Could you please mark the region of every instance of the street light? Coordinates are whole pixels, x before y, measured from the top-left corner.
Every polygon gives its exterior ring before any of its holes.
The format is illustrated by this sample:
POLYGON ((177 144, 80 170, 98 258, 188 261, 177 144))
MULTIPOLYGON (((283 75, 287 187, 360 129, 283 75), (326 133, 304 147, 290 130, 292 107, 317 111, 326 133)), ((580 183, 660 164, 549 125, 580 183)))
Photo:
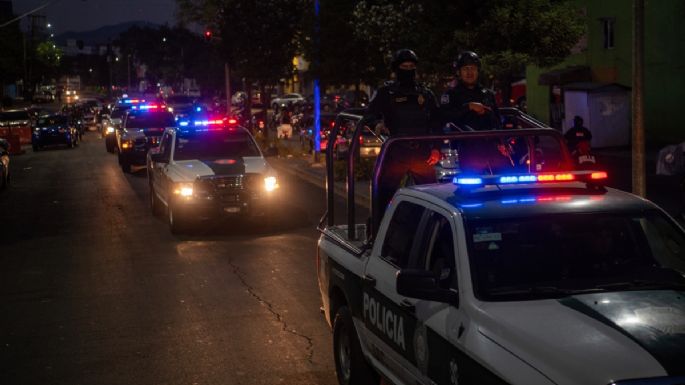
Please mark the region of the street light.
POLYGON ((47 23, 47 28, 51 28, 52 27, 51 23, 47 23))
POLYGON ((162 42, 166 42, 167 41, 166 37, 163 37, 162 42))

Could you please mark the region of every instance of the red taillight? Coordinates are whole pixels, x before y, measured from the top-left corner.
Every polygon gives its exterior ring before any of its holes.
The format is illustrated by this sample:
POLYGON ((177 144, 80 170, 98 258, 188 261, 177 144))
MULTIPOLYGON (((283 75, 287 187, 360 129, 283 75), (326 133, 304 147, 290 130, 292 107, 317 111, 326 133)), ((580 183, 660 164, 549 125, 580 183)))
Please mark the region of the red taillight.
POLYGON ((335 121, 331 121, 330 126, 331 128, 335 127, 335 121))
POLYGON ((362 144, 363 144, 363 138, 361 135, 359 138, 359 143, 362 144))
POLYGON ((592 173, 590 177, 593 180, 606 179, 608 178, 608 174, 606 172, 600 171, 602 172, 592 172, 592 173))

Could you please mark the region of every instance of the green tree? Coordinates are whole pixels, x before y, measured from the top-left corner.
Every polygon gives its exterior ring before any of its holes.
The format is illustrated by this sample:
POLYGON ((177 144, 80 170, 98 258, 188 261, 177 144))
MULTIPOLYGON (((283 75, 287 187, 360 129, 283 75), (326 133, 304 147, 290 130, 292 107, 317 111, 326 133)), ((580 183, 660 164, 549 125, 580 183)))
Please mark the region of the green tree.
POLYGON ((41 74, 43 82, 57 76, 63 54, 62 50, 56 46, 53 42, 49 41, 40 42, 36 47, 36 73, 41 74))
POLYGON ((362 0, 356 6, 353 22, 359 27, 354 31, 360 36, 365 36, 378 47, 380 54, 387 55, 393 50, 404 46, 416 49, 422 61, 420 68, 430 83, 437 85, 452 72, 449 65, 461 50, 473 50, 483 57, 485 73, 508 87, 502 87, 508 100, 511 78, 522 76, 526 65, 533 64, 547 66, 561 62, 570 52, 571 48, 578 42, 584 31, 580 10, 568 0, 467 0, 456 2, 445 0, 401 0, 397 2, 388 0, 372 1, 362 0))
POLYGON ((349 84, 354 84, 358 87, 360 82, 373 84, 387 73, 384 62, 371 52, 377 48, 369 44, 367 39, 360 38, 354 31, 356 27, 350 20, 358 0, 342 0, 338 1, 321 1, 318 28, 318 32, 313 3, 308 6, 304 15, 302 49, 304 55, 311 64, 309 71, 311 75, 319 78, 323 89, 327 85, 339 86, 349 84))
MULTIPOLYGON (((251 96, 253 82, 258 82, 264 95, 267 86, 275 85, 282 79, 292 76, 294 69, 292 60, 300 51, 302 19, 305 4, 304 0, 177 0, 179 7, 179 15, 183 21, 210 28, 218 38, 214 38, 225 61, 230 65, 233 75, 244 79, 248 86, 246 92, 251 96)), ((248 103, 252 99, 248 96, 248 103)))

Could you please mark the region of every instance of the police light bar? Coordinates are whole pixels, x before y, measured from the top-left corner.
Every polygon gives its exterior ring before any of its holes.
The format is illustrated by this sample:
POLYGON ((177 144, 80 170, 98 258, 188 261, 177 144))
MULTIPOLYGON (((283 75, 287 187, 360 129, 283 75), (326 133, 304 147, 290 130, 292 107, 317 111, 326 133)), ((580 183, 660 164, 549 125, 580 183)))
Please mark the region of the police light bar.
POLYGON ((126 104, 134 104, 145 103, 145 100, 137 99, 125 99, 121 101, 121 103, 126 104))
POLYGON ((223 125, 224 123, 224 121, 220 119, 215 119, 213 120, 208 120, 194 121, 194 126, 204 126, 223 125))
POLYGON ((453 178, 453 183, 457 185, 476 187, 474 186, 497 185, 526 184, 538 184, 554 182, 572 182, 576 181, 590 183, 594 183, 608 179, 608 174, 603 171, 573 171, 571 172, 548 173, 530 174, 503 175, 465 176, 461 175, 453 178))
POLYGON ((166 106, 154 105, 133 105, 131 108, 135 110, 153 110, 164 109, 165 107, 166 106))

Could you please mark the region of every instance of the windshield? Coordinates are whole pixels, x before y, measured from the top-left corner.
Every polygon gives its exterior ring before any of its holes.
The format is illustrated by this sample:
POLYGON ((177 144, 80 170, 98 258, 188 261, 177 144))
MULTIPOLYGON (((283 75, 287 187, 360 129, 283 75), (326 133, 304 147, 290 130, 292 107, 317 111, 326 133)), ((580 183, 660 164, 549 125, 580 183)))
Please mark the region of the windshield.
POLYGON ((189 160, 193 159, 206 160, 229 158, 260 156, 260 153, 253 139, 246 132, 221 132, 198 133, 190 135, 178 136, 176 142, 174 160, 189 160))
POLYGON ((681 285, 685 283, 685 240, 683 232, 658 211, 637 214, 579 214, 555 215, 518 219, 496 219, 468 220, 468 245, 475 293, 480 299, 497 301, 536 299, 548 297, 555 297, 588 291, 602 291, 618 289, 635 290, 654 288, 666 288, 670 285, 681 285))
POLYGON ((51 116, 53 117, 48 117, 42 118, 38 120, 37 125, 39 127, 44 127, 58 125, 66 125, 67 121, 66 117, 60 116, 51 116))
POLYGON ((117 107, 112 112, 110 116, 113 119, 122 119, 125 113, 128 109, 127 108, 117 107))
POLYGON ((21 120, 28 120, 29 118, 28 112, 24 111, 9 111, 7 112, 0 112, 0 120, 4 121, 21 120))
POLYGON ((175 126, 175 121, 171 113, 165 111, 163 112, 149 112, 138 114, 129 114, 126 119, 126 128, 154 128, 171 127, 175 126))

